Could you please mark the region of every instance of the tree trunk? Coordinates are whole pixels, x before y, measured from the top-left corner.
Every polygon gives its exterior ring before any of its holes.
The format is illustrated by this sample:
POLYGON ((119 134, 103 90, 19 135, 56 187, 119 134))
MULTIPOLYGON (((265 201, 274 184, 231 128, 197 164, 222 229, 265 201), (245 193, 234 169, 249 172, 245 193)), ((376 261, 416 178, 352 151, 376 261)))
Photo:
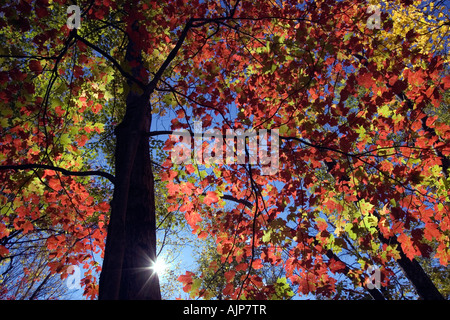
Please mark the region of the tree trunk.
POLYGON ((400 259, 397 260, 397 262, 400 267, 405 275, 410 281, 416 290, 421 299, 428 300, 444 300, 444 298, 433 283, 416 259, 410 260, 405 254, 402 249, 400 244, 395 236, 391 237, 387 240, 381 233, 379 229, 378 231, 379 237, 382 242, 389 245, 396 244, 400 254, 400 259))
MULTIPOLYGON (((142 94, 142 90, 130 81, 129 83, 130 90, 126 100, 126 112, 123 120, 116 129, 115 172, 115 187, 113 197, 104 258, 100 280, 99 299, 103 300, 124 299, 161 299, 158 275, 150 268, 156 259, 156 235, 154 185, 147 134, 150 128, 151 118, 149 99, 152 89, 142 94)), ((133 61, 136 66, 130 69, 135 80, 141 78, 143 67, 140 53, 130 36, 126 57, 127 62, 133 61)))
MULTIPOLYGON (((156 260, 156 229, 155 214, 154 183, 150 158, 148 138, 142 133, 138 139, 138 147, 131 174, 130 188, 128 196, 127 211, 125 222, 125 248, 123 265, 119 297, 121 299, 161 299, 160 292, 159 282, 157 274, 150 268, 156 260)), ((146 115, 145 132, 149 132, 150 128, 151 117, 146 115)))

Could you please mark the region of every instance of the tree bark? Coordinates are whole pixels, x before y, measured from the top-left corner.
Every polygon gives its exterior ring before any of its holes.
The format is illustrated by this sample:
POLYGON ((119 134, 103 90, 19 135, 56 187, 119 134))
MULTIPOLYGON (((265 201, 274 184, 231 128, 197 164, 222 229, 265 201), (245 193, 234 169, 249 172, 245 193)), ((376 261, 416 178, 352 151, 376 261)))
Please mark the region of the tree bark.
MULTIPOLYGON (((116 128, 115 172, 115 187, 113 197, 104 258, 100 280, 99 299, 104 300, 128 299, 150 300, 161 299, 158 275, 150 268, 156 260, 156 235, 154 185, 147 134, 150 128, 151 120, 151 113, 149 101, 153 88, 142 92, 141 88, 129 79, 128 83, 130 90, 126 100, 126 112, 123 120, 116 128)), ((141 78, 143 67, 140 51, 130 37, 126 55, 127 62, 133 61, 136 67, 131 68, 133 77, 137 79, 141 78)))
MULTIPOLYGON (((119 299, 141 299, 150 300, 161 299, 160 292, 159 282, 157 274, 150 268, 156 260, 156 228, 155 213, 154 182, 151 164, 148 139, 144 134, 140 134, 138 140, 137 152, 135 157, 131 175, 130 186, 127 205, 127 212, 125 220, 125 247, 122 273, 119 296, 119 299)), ((145 132, 149 132, 151 119, 150 115, 146 115, 145 120, 145 132)))

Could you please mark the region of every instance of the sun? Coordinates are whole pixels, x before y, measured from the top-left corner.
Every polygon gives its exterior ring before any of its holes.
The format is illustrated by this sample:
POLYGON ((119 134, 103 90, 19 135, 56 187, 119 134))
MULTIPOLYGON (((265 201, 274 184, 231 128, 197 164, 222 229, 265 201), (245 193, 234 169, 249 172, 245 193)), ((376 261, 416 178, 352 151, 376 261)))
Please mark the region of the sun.
POLYGON ((165 272, 168 267, 168 266, 163 259, 157 259, 157 260, 150 268, 154 270, 154 272, 156 272, 160 277, 165 272))

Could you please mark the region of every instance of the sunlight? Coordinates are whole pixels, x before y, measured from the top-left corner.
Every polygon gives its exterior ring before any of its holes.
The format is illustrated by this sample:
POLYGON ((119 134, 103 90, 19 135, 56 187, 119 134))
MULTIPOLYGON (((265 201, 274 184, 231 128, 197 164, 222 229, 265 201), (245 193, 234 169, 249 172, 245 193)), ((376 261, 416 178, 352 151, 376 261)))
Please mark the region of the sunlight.
POLYGON ((153 266, 149 268, 153 269, 160 277, 164 273, 168 266, 163 259, 158 259, 153 265, 153 266))

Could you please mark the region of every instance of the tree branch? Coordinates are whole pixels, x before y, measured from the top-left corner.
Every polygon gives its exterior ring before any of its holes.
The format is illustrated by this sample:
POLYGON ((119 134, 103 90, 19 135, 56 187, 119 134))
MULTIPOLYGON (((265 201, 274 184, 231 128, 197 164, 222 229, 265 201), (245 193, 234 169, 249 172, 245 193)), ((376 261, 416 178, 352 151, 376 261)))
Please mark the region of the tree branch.
MULTIPOLYGON (((330 260, 333 259, 337 262, 341 262, 345 267, 344 266, 343 274, 348 275, 351 270, 346 263, 341 260, 331 249, 326 250, 326 255, 330 260)), ((238 199, 230 195, 223 195, 222 198, 228 200, 243 204, 250 209, 254 208, 253 207, 253 204, 249 201, 242 199, 238 199)), ((381 291, 375 288, 370 289, 367 287, 365 288, 370 295, 374 300, 385 300, 385 298, 381 291)), ((319 244, 317 240, 315 238, 314 240, 314 244, 317 245, 319 244)), ((360 277, 361 281, 364 281, 364 277, 361 275, 360 277)))
POLYGON ((230 195, 224 195, 220 197, 223 198, 221 199, 233 201, 238 203, 243 204, 250 209, 254 208, 253 207, 253 205, 250 201, 243 199, 238 199, 230 195))
POLYGON ((75 39, 79 40, 99 53, 111 62, 117 69, 125 78, 134 82, 140 86, 138 87, 145 88, 145 85, 139 80, 135 78, 123 69, 119 62, 102 49, 90 42, 86 39, 80 36, 76 33, 75 34, 75 39))
POLYGON ((12 170, 16 171, 20 170, 39 169, 45 169, 57 171, 67 176, 90 176, 94 175, 103 177, 107 179, 114 184, 115 182, 115 177, 111 174, 105 172, 99 171, 70 171, 63 168, 57 167, 51 165, 39 164, 24 164, 20 165, 4 165, 0 166, 0 170, 12 170))

